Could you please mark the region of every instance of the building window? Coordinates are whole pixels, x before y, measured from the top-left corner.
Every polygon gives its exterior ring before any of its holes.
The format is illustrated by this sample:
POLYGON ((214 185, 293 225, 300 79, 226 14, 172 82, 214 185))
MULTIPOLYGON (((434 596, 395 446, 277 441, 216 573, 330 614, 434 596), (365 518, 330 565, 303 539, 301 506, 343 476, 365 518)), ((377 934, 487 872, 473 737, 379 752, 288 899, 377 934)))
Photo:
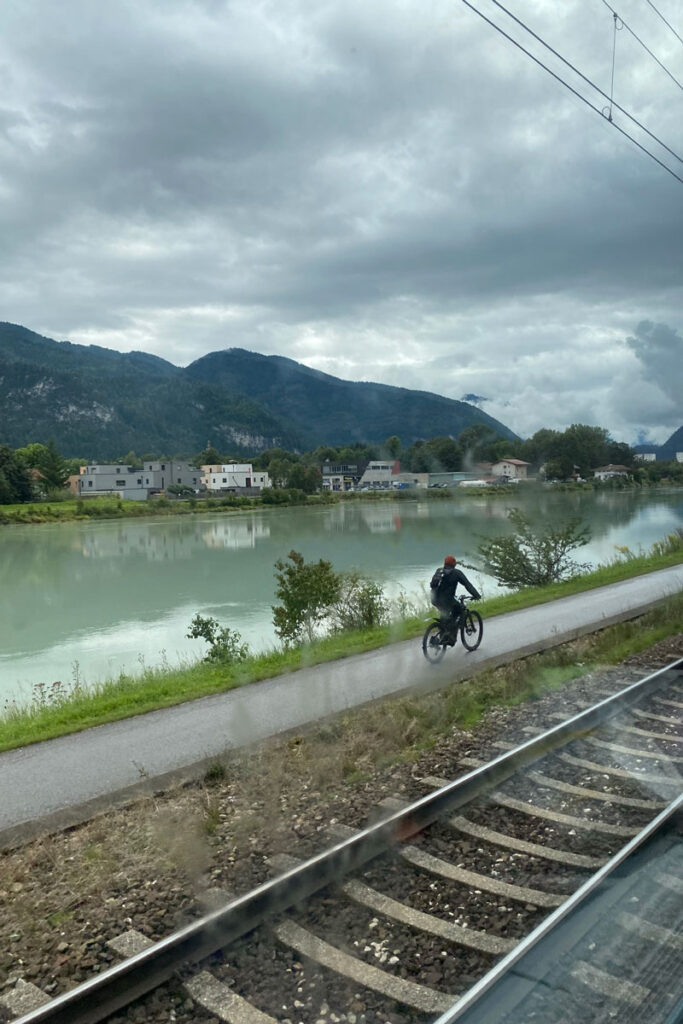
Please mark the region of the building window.
POLYGON ((88 481, 88 486, 91 487, 93 486, 93 481, 91 480, 88 481))
POLYGON ((142 478, 138 478, 137 480, 137 484, 140 485, 142 485, 142 478))
POLYGON ((126 485, 126 481, 124 480, 117 480, 116 482, 116 486, 120 486, 125 487, 126 485))
POLYGON ((164 471, 165 471, 165 464, 161 464, 161 470, 164 471))

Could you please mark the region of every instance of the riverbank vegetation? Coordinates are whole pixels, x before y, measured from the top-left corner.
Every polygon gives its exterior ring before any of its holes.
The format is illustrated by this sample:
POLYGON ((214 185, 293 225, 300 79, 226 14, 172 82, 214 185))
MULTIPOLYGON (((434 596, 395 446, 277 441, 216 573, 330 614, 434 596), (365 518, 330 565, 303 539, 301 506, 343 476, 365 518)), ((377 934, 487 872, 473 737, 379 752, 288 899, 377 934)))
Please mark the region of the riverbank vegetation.
MULTIPOLYGON (((541 429, 525 441, 502 438, 488 426, 479 424, 465 428, 457 437, 434 437, 417 441, 404 448, 397 436, 388 437, 382 444, 322 445, 305 453, 275 448, 248 456, 243 452, 220 452, 210 447, 192 455, 175 456, 199 466, 239 462, 248 457, 256 471, 268 472, 272 486, 255 495, 228 493, 220 495, 190 494, 187 486, 171 484, 165 494, 138 501, 122 500, 117 496, 76 498, 66 484, 88 460, 62 457, 51 440, 48 444, 32 443, 15 450, 0 444, 0 524, 35 523, 88 518, 114 518, 227 511, 277 505, 296 505, 345 500, 420 500, 452 497, 505 496, 515 489, 499 478, 494 486, 459 488, 442 481, 431 488, 332 493, 323 491, 321 469, 326 464, 344 468, 343 473, 357 480, 363 467, 372 459, 396 460, 407 474, 450 474, 464 472, 489 477, 492 464, 502 459, 521 459, 528 470, 529 480, 514 481, 528 491, 535 487, 552 487, 564 490, 616 489, 683 486, 683 464, 675 460, 665 445, 662 450, 671 457, 649 462, 637 461, 637 453, 626 444, 614 441, 604 428, 575 424, 563 431, 541 429), (619 473, 603 481, 592 476, 596 467, 614 465, 619 473)), ((141 458, 131 450, 114 463, 135 468, 160 456, 147 454, 141 458)))
MULTIPOLYGON (((0 750, 5 750, 206 696, 309 666, 340 659, 421 635, 430 607, 426 598, 419 607, 404 600, 392 609, 392 619, 350 628, 338 628, 326 636, 308 642, 287 645, 249 656, 240 646, 240 636, 231 633, 232 650, 240 650, 240 656, 227 662, 210 658, 172 666, 167 663, 144 669, 140 675, 125 674, 87 687, 82 684, 76 665, 72 681, 58 681, 33 687, 33 698, 28 705, 7 701, 0 713, 0 750)), ((635 554, 624 548, 611 562, 591 572, 543 587, 529 587, 488 599, 478 605, 485 618, 560 598, 683 562, 683 537, 676 533, 656 544, 647 554, 635 554)), ((653 615, 660 629, 678 632, 683 611, 682 595, 667 601, 667 611, 653 615)), ((214 623, 213 639, 221 640, 220 623, 214 623)), ((197 636, 210 640, 196 621, 197 636)), ((359 606, 351 594, 353 609, 359 606)))

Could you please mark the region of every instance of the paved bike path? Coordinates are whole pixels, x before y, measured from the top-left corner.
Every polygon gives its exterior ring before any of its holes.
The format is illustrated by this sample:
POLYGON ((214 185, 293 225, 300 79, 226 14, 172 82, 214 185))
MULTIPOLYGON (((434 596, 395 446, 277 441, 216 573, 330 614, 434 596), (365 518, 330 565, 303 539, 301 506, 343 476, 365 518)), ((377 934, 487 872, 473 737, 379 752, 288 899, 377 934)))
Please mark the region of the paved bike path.
POLYGON ((480 670, 565 641, 642 612, 658 601, 683 590, 683 564, 484 621, 484 639, 478 651, 467 654, 460 645, 448 650, 440 667, 426 664, 417 638, 331 663, 320 665, 220 694, 0 754, 0 846, 10 845, 26 836, 75 823, 147 789, 159 789, 173 781, 196 774, 202 763, 233 750, 300 727, 345 709, 401 692, 434 690, 452 679, 465 678, 480 670))

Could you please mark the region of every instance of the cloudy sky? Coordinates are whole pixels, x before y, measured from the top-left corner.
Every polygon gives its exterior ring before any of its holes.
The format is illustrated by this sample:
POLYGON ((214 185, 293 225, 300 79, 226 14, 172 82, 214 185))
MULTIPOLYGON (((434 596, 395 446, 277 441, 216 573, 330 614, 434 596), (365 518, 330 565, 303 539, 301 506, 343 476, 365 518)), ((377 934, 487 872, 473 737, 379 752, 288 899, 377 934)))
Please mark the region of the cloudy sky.
MULTIPOLYGON (((664 440, 683 420, 683 186, 458 0, 240 0, 4 0, 0 9, 0 317, 54 338, 152 352, 182 366, 211 350, 234 346, 284 355, 341 377, 486 398, 482 407, 521 434, 577 422, 604 424, 618 440, 664 440)), ((613 98, 676 153, 683 151, 683 45, 644 0, 619 0, 618 12, 628 25, 617 33, 613 98), (639 35, 670 73, 660 68, 632 35, 639 35)), ((505 5, 605 91, 610 92, 614 18, 603 0, 509 0, 505 5)), ((606 102, 489 0, 472 1, 601 109, 606 102)), ((613 119, 683 178, 683 164, 614 108, 613 119)), ((657 7, 682 35, 679 5, 672 0, 657 0, 657 7)))

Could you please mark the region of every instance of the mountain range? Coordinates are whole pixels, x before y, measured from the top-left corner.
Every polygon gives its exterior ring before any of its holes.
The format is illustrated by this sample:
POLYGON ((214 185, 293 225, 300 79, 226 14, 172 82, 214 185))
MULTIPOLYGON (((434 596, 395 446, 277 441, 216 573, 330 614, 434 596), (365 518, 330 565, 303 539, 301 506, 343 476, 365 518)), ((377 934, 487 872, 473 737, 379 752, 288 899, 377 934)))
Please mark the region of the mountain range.
POLYGON ((639 444, 634 446, 634 451, 638 453, 655 453, 658 460, 673 460, 676 456, 676 452, 683 452, 683 426, 680 426, 663 444, 659 445, 647 443, 639 444))
POLYGON ((63 456, 102 460, 119 458, 126 452, 192 455, 210 444, 222 452, 251 453, 278 446, 302 451, 324 444, 377 443, 397 434, 405 445, 435 436, 456 436, 466 427, 482 423, 512 441, 518 437, 509 428, 473 405, 431 393, 373 383, 344 381, 281 356, 266 356, 237 347, 209 353, 184 368, 144 352, 123 353, 94 345, 85 346, 46 338, 20 325, 0 322, 0 443, 15 448, 28 443, 54 441, 63 456))

